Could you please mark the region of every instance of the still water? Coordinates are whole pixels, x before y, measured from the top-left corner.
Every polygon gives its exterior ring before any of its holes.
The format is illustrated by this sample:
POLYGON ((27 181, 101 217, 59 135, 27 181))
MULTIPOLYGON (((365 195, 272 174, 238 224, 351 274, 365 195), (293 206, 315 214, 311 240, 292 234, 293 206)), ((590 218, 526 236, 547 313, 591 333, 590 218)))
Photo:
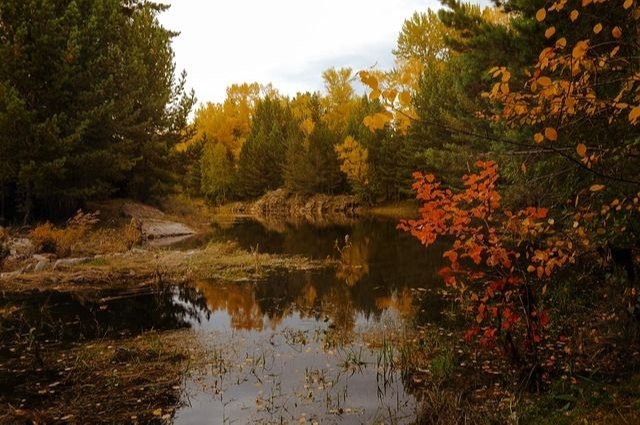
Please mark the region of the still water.
POLYGON ((426 249, 409 235, 398 231, 394 220, 364 218, 336 223, 302 223, 262 222, 246 219, 234 219, 216 222, 207 236, 183 242, 177 249, 193 249, 212 241, 234 241, 247 250, 333 260, 335 266, 309 271, 278 271, 261 280, 240 282, 201 280, 189 285, 169 285, 126 290, 104 290, 85 298, 82 294, 44 291, 0 297, 0 309, 21 312, 5 316, 0 326, 0 363, 15 354, 4 349, 16 335, 31 335, 46 344, 81 342, 104 338, 129 338, 151 330, 191 329, 191 344, 197 361, 185 369, 182 405, 172 418, 175 424, 278 424, 282 423, 333 424, 410 424, 415 422, 420 399, 419 392, 409 376, 404 376, 399 365, 412 362, 392 341, 427 323, 443 324, 443 312, 451 306, 437 294, 441 285, 437 272, 442 263, 442 248, 435 246, 426 249))
MULTIPOLYGON (((226 423, 410 424, 415 421, 419 399, 397 366, 403 354, 387 341, 425 322, 438 321, 446 304, 435 295, 438 284, 437 271, 441 263, 442 253, 437 247, 427 250, 411 237, 397 230, 396 221, 368 218, 339 224, 265 223, 249 220, 230 221, 214 226, 210 239, 235 241, 244 248, 262 252, 301 255, 315 259, 332 258, 338 260, 338 267, 306 272, 279 272, 262 281, 237 283, 210 281, 196 282, 195 290, 205 303, 199 315, 190 316, 189 321, 208 360, 204 367, 194 367, 186 381, 185 404, 175 415, 175 424, 226 423)), ((189 302, 186 298, 176 301, 187 309, 189 302)))

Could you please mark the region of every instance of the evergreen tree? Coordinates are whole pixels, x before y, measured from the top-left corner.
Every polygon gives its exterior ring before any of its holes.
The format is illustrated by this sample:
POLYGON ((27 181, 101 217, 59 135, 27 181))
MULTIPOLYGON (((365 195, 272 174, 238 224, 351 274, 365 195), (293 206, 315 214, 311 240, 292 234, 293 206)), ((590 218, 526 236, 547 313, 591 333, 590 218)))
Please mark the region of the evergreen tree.
MULTIPOLYGON (((287 148, 284 169, 284 183, 287 188, 294 191, 304 193, 326 193, 330 194, 345 191, 345 176, 340 172, 339 163, 335 151, 335 147, 340 141, 340 134, 337 129, 332 129, 328 123, 322 98, 317 94, 311 95, 306 93, 308 100, 306 106, 306 116, 300 116, 299 130, 290 132, 287 148)), ((347 115, 343 120, 349 119, 347 115)))
POLYGON ((295 131, 295 122, 288 104, 280 98, 265 97, 258 102, 252 123, 251 131, 240 153, 238 173, 238 193, 241 197, 250 198, 259 196, 269 190, 277 189, 283 185, 283 171, 289 134, 295 131))
POLYGON ((157 190, 165 190, 169 175, 167 164, 171 147, 180 140, 194 97, 185 93, 184 82, 174 84, 173 54, 170 45, 172 34, 160 26, 155 16, 167 7, 140 0, 7 0, 0 3, 0 166, 0 193, 4 215, 13 216, 20 210, 26 219, 34 210, 40 214, 50 214, 74 208, 83 201, 120 192, 146 196, 157 190))

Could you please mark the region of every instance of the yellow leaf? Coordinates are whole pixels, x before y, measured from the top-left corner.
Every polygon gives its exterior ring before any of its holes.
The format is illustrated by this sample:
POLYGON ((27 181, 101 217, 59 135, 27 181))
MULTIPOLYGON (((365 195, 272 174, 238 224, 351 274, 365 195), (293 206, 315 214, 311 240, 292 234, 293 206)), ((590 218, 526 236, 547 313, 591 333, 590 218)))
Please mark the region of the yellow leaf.
POLYGON ((573 49, 572 54, 573 58, 576 59, 580 59, 584 57, 589 47, 589 43, 585 40, 580 40, 582 41, 577 42, 573 49))
POLYGON ((590 191, 593 192, 598 192, 603 190, 607 187, 605 185, 597 184, 590 186, 590 191))
POLYGON ((629 9, 633 4, 633 0, 626 0, 623 5, 624 9, 629 9))
POLYGON ((620 27, 618 26, 617 26, 612 29, 612 36, 616 39, 617 39, 621 38, 622 34, 622 31, 620 27))
POLYGON ((535 143, 539 143, 538 144, 544 141, 544 137, 541 133, 537 133, 534 135, 534 139, 535 143))
POLYGON ((634 124, 637 122, 640 117, 640 106, 637 106, 633 108, 629 114, 628 118, 631 123, 634 124))
POLYGON ((411 103, 411 95, 408 91, 404 91, 400 93, 399 97, 399 101, 401 105, 405 106, 409 106, 411 103))
POLYGON ((311 118, 306 118, 300 125, 301 130, 303 131, 306 136, 310 136, 313 132, 315 128, 315 124, 311 118))
POLYGON ((546 17, 546 9, 544 8, 542 8, 537 11, 536 16, 537 21, 542 22, 546 17))
POLYGON ((574 22, 578 19, 579 15, 579 13, 578 11, 574 9, 570 14, 570 19, 573 23, 574 22))
POLYGON ((585 157, 587 150, 587 146, 581 143, 577 145, 576 150, 579 156, 581 157, 585 157))
POLYGON ((397 94, 397 90, 393 89, 388 89, 390 90, 385 90, 383 93, 384 98, 390 103, 392 103, 395 101, 397 94))
POLYGON ((155 416, 161 416, 162 414, 162 409, 160 408, 153 410, 152 414, 155 416))
POLYGON ((602 31, 603 27, 601 23, 599 23, 594 26, 593 31, 595 34, 599 34, 602 31))
POLYGON ((536 267, 532 265, 529 265, 527 269, 527 271, 531 273, 535 271, 536 271, 536 267))
POLYGON ((552 84, 552 80, 548 77, 545 76, 538 78, 537 82, 540 86, 545 87, 547 87, 551 85, 552 84))
POLYGON ((556 141, 558 138, 558 134, 555 128, 548 127, 544 129, 544 134, 547 139, 551 141, 556 141))
POLYGON ((551 27, 549 27, 545 32, 545 37, 548 39, 552 37, 556 32, 556 28, 553 26, 551 27))

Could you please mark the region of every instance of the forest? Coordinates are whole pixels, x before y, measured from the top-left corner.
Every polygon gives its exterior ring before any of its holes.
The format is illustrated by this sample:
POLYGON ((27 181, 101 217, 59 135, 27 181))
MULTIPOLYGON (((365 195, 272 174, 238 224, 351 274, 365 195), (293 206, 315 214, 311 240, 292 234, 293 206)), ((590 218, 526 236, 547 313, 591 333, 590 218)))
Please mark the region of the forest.
POLYGON ((324 90, 285 95, 267 81, 229 84, 224 102, 199 102, 188 88, 188 75, 176 69, 172 40, 180 35, 163 27, 158 18, 170 6, 146 0, 2 0, 0 8, 0 200, 0 342, 0 386, 0 423, 202 423, 204 412, 184 407, 183 395, 205 380, 223 406, 202 408, 222 423, 228 423, 226 405, 248 393, 257 414, 230 418, 248 423, 354 423, 462 424, 467 423, 637 423, 640 418, 640 5, 636 0, 496 0, 488 8, 455 0, 442 0, 440 9, 415 11, 398 30, 392 69, 332 67, 321 73, 324 90), (307 358, 341 355, 338 370, 384 382, 376 407, 347 407, 353 401, 328 392, 342 388, 343 373, 328 384, 330 369, 313 375, 305 365, 305 396, 293 407, 273 395, 290 384, 279 381, 258 394, 221 384, 225 377, 267 388, 268 354, 253 352, 265 337, 285 340, 276 358, 290 347, 307 347, 307 358), (129 368, 122 403, 98 399, 113 415, 98 410, 83 419, 83 397, 66 413, 63 406, 94 372, 46 381, 57 355, 79 358, 97 345, 104 344, 104 365, 154 367, 143 387, 158 392, 162 406, 137 393, 135 372, 129 368), (237 359, 205 338, 185 345, 176 328, 217 329, 209 316, 228 313, 232 334, 245 331, 250 345, 237 359), (318 212, 281 217, 254 207, 276 191, 318 212), (66 327, 68 312, 40 316, 52 298, 70 296, 61 304, 92 312, 96 324, 66 327), (393 381, 401 382, 393 416, 381 414, 393 381), (149 240, 191 235, 196 242, 152 248, 149 240), (142 288, 150 292, 133 306, 114 304, 142 288), (378 334, 389 311, 395 311, 401 322, 378 334), (47 400, 37 381, 61 391, 47 400), (133 332, 124 321, 137 322, 135 312, 148 320, 133 332), (315 321, 315 335, 294 320, 315 321), (185 362, 194 369, 184 376, 177 372, 185 362), (311 391, 325 391, 325 407, 311 391), (348 201, 352 209, 326 206, 348 201), (171 319, 155 319, 166 308, 171 319), (144 400, 145 406, 130 404, 134 397, 144 400), (372 328, 359 334, 361 321, 372 328))

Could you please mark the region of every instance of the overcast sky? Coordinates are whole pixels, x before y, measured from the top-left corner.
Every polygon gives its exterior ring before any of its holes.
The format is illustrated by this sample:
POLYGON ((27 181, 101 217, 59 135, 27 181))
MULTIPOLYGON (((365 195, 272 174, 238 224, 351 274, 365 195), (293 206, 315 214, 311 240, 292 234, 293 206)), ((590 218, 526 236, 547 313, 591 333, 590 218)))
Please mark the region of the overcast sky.
POLYGON ((392 51, 404 20, 417 10, 436 9, 440 7, 439 0, 194 0, 163 0, 172 7, 160 16, 161 23, 169 29, 181 32, 174 42, 178 72, 185 69, 188 74, 188 85, 195 89, 199 102, 220 102, 224 100, 226 87, 234 83, 248 82, 271 83, 283 94, 293 95, 298 92, 322 90, 321 72, 330 67, 350 67, 357 70, 376 65, 381 68, 389 68, 393 62, 392 51))

